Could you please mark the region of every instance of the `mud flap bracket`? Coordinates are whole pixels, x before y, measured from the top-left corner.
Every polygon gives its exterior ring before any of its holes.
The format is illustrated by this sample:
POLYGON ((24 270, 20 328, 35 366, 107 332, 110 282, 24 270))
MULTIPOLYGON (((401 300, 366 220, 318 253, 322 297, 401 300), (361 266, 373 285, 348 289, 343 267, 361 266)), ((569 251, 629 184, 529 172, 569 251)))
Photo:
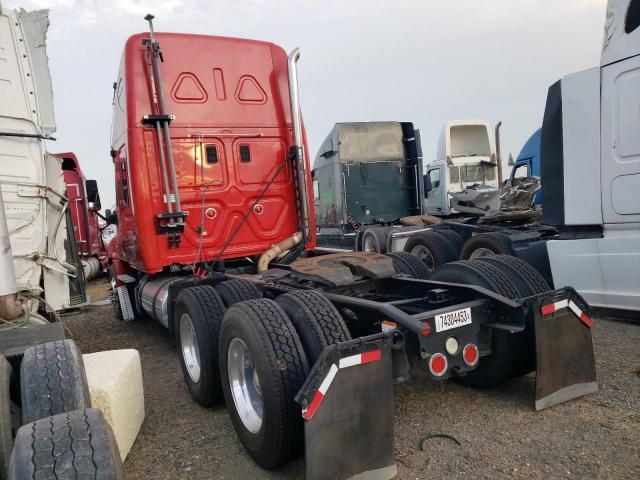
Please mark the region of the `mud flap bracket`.
POLYGON ((394 403, 391 334, 378 334, 326 347, 319 358, 302 388, 296 396, 296 401, 301 405, 305 426, 305 446, 306 476, 308 480, 330 479, 386 480, 394 477, 398 473, 394 458, 394 403))

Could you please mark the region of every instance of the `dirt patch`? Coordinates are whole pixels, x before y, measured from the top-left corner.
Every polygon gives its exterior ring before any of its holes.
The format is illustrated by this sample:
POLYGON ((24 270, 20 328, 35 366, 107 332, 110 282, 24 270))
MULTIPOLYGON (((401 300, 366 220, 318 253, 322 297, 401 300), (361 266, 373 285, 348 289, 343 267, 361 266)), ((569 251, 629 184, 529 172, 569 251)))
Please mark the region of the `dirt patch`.
MULTIPOLYGON (((600 390, 595 394, 540 412, 533 411, 534 376, 524 376, 496 389, 477 391, 449 382, 438 384, 429 380, 425 371, 417 367, 410 381, 396 387, 396 457, 400 479, 448 478, 639 478, 640 471, 640 325, 599 319, 593 329, 600 390)), ((127 477, 131 479, 296 479, 304 477, 304 462, 300 459, 274 472, 266 472, 255 465, 238 441, 225 408, 204 409, 192 402, 182 377, 174 342, 157 323, 150 321, 121 322, 117 320, 110 306, 89 308, 65 319, 83 353, 120 348, 137 348, 141 354, 145 389, 146 418, 141 432, 125 464, 127 477)), ((93 282, 90 286, 91 300, 96 301, 107 296, 106 282, 93 282)))

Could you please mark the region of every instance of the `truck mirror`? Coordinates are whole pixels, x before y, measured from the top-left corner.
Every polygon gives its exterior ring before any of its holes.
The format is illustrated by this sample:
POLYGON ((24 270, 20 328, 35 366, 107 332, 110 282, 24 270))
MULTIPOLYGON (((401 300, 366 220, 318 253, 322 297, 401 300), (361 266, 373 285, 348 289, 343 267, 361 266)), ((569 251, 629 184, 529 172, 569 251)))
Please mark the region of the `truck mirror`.
POLYGON ((110 217, 112 213, 111 209, 106 209, 105 212, 105 217, 110 217))
POLYGON ((97 211, 101 210, 101 206, 99 193, 97 184, 97 180, 86 180, 85 186, 87 198, 87 202, 89 210, 93 211, 97 211))
POLYGON ((430 178, 428 174, 424 175, 423 174, 423 178, 425 194, 432 190, 432 186, 430 178))

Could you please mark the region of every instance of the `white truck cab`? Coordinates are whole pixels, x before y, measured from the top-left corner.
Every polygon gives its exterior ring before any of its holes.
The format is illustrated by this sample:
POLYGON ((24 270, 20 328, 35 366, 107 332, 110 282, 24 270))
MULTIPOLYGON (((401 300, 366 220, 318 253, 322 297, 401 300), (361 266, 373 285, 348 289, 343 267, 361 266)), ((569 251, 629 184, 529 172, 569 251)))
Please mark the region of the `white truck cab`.
POLYGON ((569 75, 550 86, 543 124, 541 143, 542 174, 545 191, 543 201, 544 223, 559 227, 561 239, 549 241, 547 245, 554 285, 573 285, 591 305, 619 309, 640 310, 640 0, 609 0, 607 11, 604 40, 600 67, 569 75))
POLYGON ((444 126, 439 140, 437 160, 429 163, 426 168, 425 183, 426 202, 425 207, 428 214, 439 216, 447 216, 457 213, 467 213, 482 214, 499 209, 499 180, 496 147, 491 124, 484 120, 455 120, 447 122, 444 126))

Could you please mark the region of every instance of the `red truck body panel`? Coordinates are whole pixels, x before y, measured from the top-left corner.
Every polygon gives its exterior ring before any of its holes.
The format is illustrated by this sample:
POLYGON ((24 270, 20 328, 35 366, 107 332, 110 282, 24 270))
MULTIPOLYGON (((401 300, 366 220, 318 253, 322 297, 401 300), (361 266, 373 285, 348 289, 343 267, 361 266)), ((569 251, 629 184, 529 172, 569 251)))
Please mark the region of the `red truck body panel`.
MULTIPOLYGON (((258 255, 296 232, 298 225, 292 167, 286 159, 293 140, 289 95, 287 55, 283 49, 271 43, 231 38, 183 34, 159 33, 155 36, 159 42, 164 61, 160 65, 167 114, 176 115, 171 124, 171 139, 182 210, 188 214, 179 246, 170 248, 167 235, 156 233, 155 215, 166 211, 156 132, 154 127, 142 123, 143 116, 153 112, 146 61, 145 34, 133 35, 126 43, 115 90, 112 147, 114 156, 119 235, 115 256, 140 271, 155 273, 172 264, 186 264, 219 258, 222 247, 282 163, 287 162, 220 258, 225 259, 258 255)), ((309 238, 306 247, 313 249, 315 238, 309 238)), ((312 184, 307 164, 308 185, 312 184)))
POLYGON ((105 255, 101 240, 101 235, 99 227, 99 220, 96 214, 88 210, 88 206, 86 194, 85 183, 86 179, 75 154, 71 152, 55 154, 56 157, 62 159, 63 163, 62 167, 66 189, 66 195, 69 201, 69 209, 71 214, 75 239, 80 256, 94 256, 105 255))

